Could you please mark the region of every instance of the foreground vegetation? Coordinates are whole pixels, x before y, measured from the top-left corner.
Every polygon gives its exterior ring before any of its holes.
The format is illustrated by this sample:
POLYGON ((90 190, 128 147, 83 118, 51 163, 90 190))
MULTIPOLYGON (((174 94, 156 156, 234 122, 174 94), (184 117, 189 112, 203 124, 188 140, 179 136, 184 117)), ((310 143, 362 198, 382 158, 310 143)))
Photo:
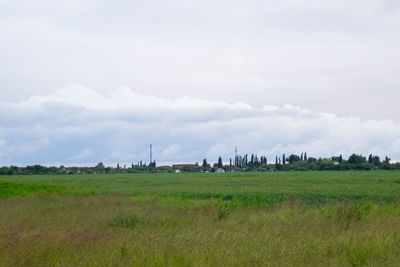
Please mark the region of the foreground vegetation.
POLYGON ((230 173, 222 174, 173 174, 26 176, 3 176, 0 180, 0 266, 29 266, 127 266, 237 266, 256 265, 260 266, 315 265, 320 266, 333 265, 352 266, 356 265, 395 266, 400 262, 400 172, 368 172, 230 173))

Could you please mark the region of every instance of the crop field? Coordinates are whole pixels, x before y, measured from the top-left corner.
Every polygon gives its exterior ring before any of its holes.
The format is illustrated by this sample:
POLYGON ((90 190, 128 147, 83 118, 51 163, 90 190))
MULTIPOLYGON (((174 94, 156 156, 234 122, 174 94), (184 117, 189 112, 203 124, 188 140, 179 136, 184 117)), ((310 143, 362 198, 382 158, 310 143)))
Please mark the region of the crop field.
POLYGON ((80 175, 0 176, 0 266, 303 266, 398 266, 400 262, 400 172, 390 171, 309 172, 231 173, 217 174, 213 173, 80 175))

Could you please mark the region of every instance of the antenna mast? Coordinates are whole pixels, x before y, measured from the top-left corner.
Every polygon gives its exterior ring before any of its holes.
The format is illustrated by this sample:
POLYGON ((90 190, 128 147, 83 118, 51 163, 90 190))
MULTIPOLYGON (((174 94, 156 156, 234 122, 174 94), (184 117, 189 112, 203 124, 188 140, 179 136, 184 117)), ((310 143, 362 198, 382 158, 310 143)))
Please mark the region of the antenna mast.
POLYGON ((152 144, 150 144, 150 165, 152 162, 152 144))
POLYGON ((238 160, 237 155, 238 149, 236 145, 235 146, 235 167, 237 167, 238 160))

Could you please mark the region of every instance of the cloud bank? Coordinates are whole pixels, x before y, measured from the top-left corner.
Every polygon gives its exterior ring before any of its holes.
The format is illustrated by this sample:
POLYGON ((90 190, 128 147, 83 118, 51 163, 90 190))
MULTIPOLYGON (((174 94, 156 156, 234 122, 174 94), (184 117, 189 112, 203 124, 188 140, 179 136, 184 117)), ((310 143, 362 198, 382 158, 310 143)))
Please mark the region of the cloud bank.
POLYGON ((79 165, 92 164, 102 161, 109 164, 137 162, 141 160, 148 161, 148 145, 153 143, 154 159, 159 163, 188 162, 200 162, 204 158, 215 162, 220 154, 226 162, 234 155, 234 146, 238 146, 240 154, 249 153, 265 154, 271 162, 276 155, 307 152, 309 156, 328 156, 341 154, 347 156, 354 152, 366 155, 371 153, 383 156, 388 155, 394 159, 400 159, 400 124, 389 120, 364 120, 354 117, 341 117, 334 114, 314 112, 290 105, 278 106, 267 105, 257 109, 243 102, 230 103, 223 101, 212 101, 198 98, 184 97, 173 100, 137 93, 128 88, 118 88, 109 95, 105 96, 81 85, 68 85, 52 94, 41 96, 33 96, 23 101, 14 103, 0 103, 0 165, 51 164, 79 165))
MULTIPOLYGON (((53 93, 54 89, 71 82, 85 85, 105 95, 112 93, 109 89, 125 85, 142 93, 176 99, 183 95, 233 102, 243 101, 259 108, 268 103, 281 106, 287 103, 321 112, 327 111, 342 116, 355 115, 364 119, 370 118, 380 120, 387 118, 399 122, 398 107, 400 96, 400 33, 400 0, 339 0, 331 1, 309 0, 221 0, 217 1, 201 0, 151 0, 143 1, 119 0, 118 4, 110 0, 40 0, 10 0, 0 2, 0 100, 10 102, 20 101, 32 95, 53 93)), ((102 105, 98 102, 92 105, 102 105)))

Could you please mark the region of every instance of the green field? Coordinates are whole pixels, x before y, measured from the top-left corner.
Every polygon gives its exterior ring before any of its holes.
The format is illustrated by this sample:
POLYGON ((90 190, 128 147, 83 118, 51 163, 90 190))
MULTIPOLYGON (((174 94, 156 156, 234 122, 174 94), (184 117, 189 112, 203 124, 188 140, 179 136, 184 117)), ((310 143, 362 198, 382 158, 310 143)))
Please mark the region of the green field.
POLYGON ((25 176, 0 176, 0 266, 249 266, 337 265, 346 266, 362 265, 385 266, 396 266, 400 264, 400 172, 380 171, 359 172, 290 172, 268 173, 236 173, 214 174, 210 173, 152 174, 25 176))

